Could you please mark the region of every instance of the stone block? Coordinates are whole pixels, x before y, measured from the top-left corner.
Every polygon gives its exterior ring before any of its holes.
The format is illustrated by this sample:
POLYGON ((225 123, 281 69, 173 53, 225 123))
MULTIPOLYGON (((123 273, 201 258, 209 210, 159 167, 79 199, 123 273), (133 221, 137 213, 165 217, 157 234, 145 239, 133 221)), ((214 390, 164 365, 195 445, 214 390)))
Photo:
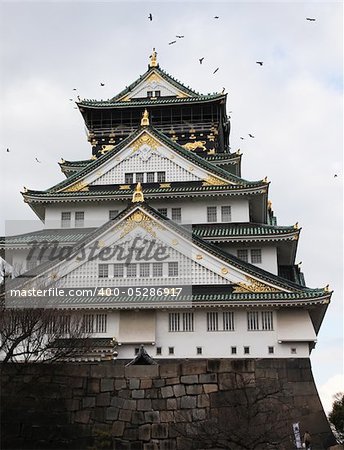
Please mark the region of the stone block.
POLYGON ((94 397, 86 397, 82 398, 82 408, 90 408, 95 407, 96 402, 96 398, 94 397))
POLYGON ((183 384, 173 385, 173 392, 175 397, 179 397, 184 396, 186 392, 185 390, 185 386, 183 384))
POLYGON ((139 389, 140 385, 140 380, 136 378, 133 378, 129 380, 129 388, 132 389, 139 389))
POLYGON ((218 384, 219 390, 226 390, 235 388, 237 384, 237 380, 236 377, 234 373, 219 373, 218 378, 218 384))
POLYGON ((181 409, 191 409, 196 407, 197 401, 196 397, 192 396, 185 396, 181 397, 181 409))
POLYGON ((143 424, 145 421, 144 414, 143 412, 133 411, 132 414, 132 424, 136 424, 135 425, 139 424, 143 424))
POLYGON ((197 385, 186 385, 186 394, 191 395, 198 395, 203 393, 203 386, 199 384, 197 385))
POLYGON ((74 420, 75 423, 86 424, 88 424, 90 419, 90 411, 88 410, 80 410, 75 413, 74 420))
POLYGON ((160 415, 159 411, 147 411, 149 412, 145 412, 144 415, 145 421, 148 423, 159 423, 160 421, 160 415))
POLYGON ((120 439, 115 439, 113 443, 113 450, 130 450, 131 446, 132 445, 128 442, 124 442, 120 439))
POLYGON ((155 410, 162 410, 166 409, 166 407, 167 401, 170 399, 152 399, 152 409, 155 410))
POLYGON ((174 419, 174 414, 172 410, 168 410, 170 411, 160 411, 160 421, 163 422, 170 422, 172 423, 174 419))
POLYGON ((111 397, 110 401, 110 405, 118 408, 122 408, 124 404, 125 400, 123 398, 117 397, 111 397))
POLYGON ((67 411, 75 411, 79 409, 80 407, 80 400, 78 399, 67 399, 65 402, 65 406, 67 411))
POLYGON ((194 421, 201 421, 205 420, 206 416, 206 410, 204 409, 194 409, 192 412, 192 417, 194 421))
POLYGON ((153 382, 153 386, 157 388, 159 388, 165 386, 165 384, 166 384, 164 379, 158 379, 160 378, 152 380, 153 382))
POLYGON ((119 408, 112 406, 107 408, 106 407, 105 416, 106 420, 111 421, 117 420, 119 415, 119 408))
POLYGON ((143 442, 149 442, 151 438, 151 426, 152 425, 146 424, 139 427, 139 439, 143 442))
POLYGON ((174 393, 173 390, 171 386, 161 387, 161 394, 162 398, 174 397, 174 393))
POLYGON ((208 383, 217 383, 217 373, 209 373, 205 374, 200 374, 199 378, 199 382, 203 384, 208 383))
POLYGON ((114 384, 115 390, 120 390, 125 389, 127 388, 127 384, 126 379, 122 378, 118 379, 115 379, 115 383, 114 384))
POLYGON ((91 415, 92 421, 97 422, 104 422, 105 420, 105 408, 103 407, 96 407, 91 409, 91 415))
POLYGON ((151 399, 141 399, 137 400, 137 410, 140 411, 150 411, 152 408, 152 403, 151 399))
POLYGON ((70 379, 69 386, 73 388, 82 388, 83 386, 84 378, 78 377, 71 377, 70 379))
POLYGON ((175 440, 168 439, 170 440, 165 440, 161 441, 160 446, 160 450, 175 450, 177 449, 175 440))
POLYGON ((159 444, 155 442, 150 442, 152 443, 144 443, 143 450, 159 450, 159 444))
POLYGON ((150 389, 152 386, 152 380, 150 379, 143 379, 141 380, 140 381, 140 389, 150 389))
POLYGON ((146 389, 144 394, 145 398, 155 399, 158 398, 158 389, 156 388, 149 388, 151 389, 146 389))
POLYGON ((208 359, 207 362, 207 372, 218 372, 219 368, 220 368, 220 360, 218 359, 208 359))
POLYGON ((168 429, 167 424, 157 423, 153 423, 151 427, 151 432, 152 438, 162 439, 166 439, 168 436, 168 429))
POLYGON ((143 450, 143 446, 144 444, 140 441, 135 441, 137 442, 132 442, 130 446, 130 450, 143 450))
POLYGON ((218 390, 218 385, 216 384, 204 384, 203 387, 205 394, 208 394, 213 392, 217 392, 218 390))
POLYGON ((117 421, 113 423, 111 432, 112 436, 118 437, 119 436, 123 436, 124 429, 125 427, 125 423, 120 421, 117 421))
POLYGON ((137 404, 136 400, 126 399, 125 401, 124 399, 123 409, 136 410, 137 410, 137 404))
POLYGON ((154 378, 159 376, 159 366, 157 365, 133 365, 125 367, 125 376, 128 378, 154 378))
POLYGON ((105 379, 101 379, 100 391, 103 392, 109 392, 113 391, 114 387, 114 383, 113 379, 109 378, 103 378, 105 379))
POLYGON ((87 382, 87 393, 92 394, 96 394, 100 392, 100 380, 96 378, 89 378, 87 382))
POLYGON ((198 408, 202 408, 209 407, 210 405, 210 399, 208 394, 202 394, 197 396, 197 406, 198 408))
POLYGON ((178 363, 166 363, 168 364, 164 364, 160 365, 160 377, 163 378, 179 377, 181 371, 180 368, 180 364, 178 363))
POLYGON ((205 360, 193 360, 189 361, 184 361, 182 364, 181 371, 182 375, 189 375, 205 373, 207 372, 207 361, 205 360))
POLYGON ((184 375, 186 376, 181 376, 181 383, 186 384, 197 384, 198 382, 198 375, 184 375))
MULTIPOLYGON (((138 439, 138 429, 133 427, 129 427, 127 426, 124 431, 123 435, 123 439, 131 441, 134 441, 138 439)), ((132 450, 133 446, 131 443, 130 450, 132 450)), ((138 448, 136 444, 135 448, 138 448)))
POLYGON ((172 378, 167 378, 166 381, 166 385, 171 385, 180 384, 180 377, 174 377, 172 378))
POLYGON ((143 399, 145 395, 145 391, 142 389, 134 389, 132 392, 132 398, 135 399, 143 399))
POLYGON ((181 411, 179 410, 174 412, 174 416, 175 420, 176 423, 187 422, 191 422, 192 420, 192 412, 191 410, 187 410, 181 411))
POLYGON ((177 400, 174 398, 169 398, 168 397, 166 406, 167 410, 176 410, 177 408, 177 400))
POLYGON ((110 393, 108 392, 104 393, 102 393, 97 395, 96 398, 96 406, 110 406, 110 393))

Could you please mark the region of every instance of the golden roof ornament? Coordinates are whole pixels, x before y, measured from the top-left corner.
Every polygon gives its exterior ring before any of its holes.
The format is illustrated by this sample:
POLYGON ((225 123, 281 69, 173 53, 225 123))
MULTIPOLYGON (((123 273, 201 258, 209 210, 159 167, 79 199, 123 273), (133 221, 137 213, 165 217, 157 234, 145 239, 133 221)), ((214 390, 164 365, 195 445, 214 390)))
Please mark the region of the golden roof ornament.
POLYGON ((157 57, 157 51, 156 53, 155 48, 153 48, 152 54, 150 56, 150 60, 149 67, 156 67, 158 66, 157 57))
POLYGON ((132 202, 135 203, 144 202, 144 197, 143 195, 141 183, 139 182, 135 188, 135 190, 133 194, 132 202))
POLYGON ((271 210, 272 210, 272 201, 270 200, 268 200, 268 209, 271 210))
POLYGON ((146 108, 145 111, 143 113, 141 121, 141 126, 148 126, 150 125, 149 120, 149 114, 146 108))

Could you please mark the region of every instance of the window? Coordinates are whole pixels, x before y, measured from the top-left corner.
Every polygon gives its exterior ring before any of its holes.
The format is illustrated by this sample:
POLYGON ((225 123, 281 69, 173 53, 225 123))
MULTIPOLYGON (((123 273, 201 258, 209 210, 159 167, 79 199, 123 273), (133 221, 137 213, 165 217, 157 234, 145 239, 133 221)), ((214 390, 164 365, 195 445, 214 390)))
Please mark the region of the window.
POLYGON ((234 312, 223 312, 223 330, 226 331, 234 331, 234 312))
POLYGON ((75 212, 75 227, 83 227, 84 225, 84 212, 78 211, 79 212, 75 212))
POLYGON ((183 313, 183 331, 190 331, 190 332, 194 331, 194 317, 193 313, 183 313))
POLYGON ((145 182, 144 181, 144 173, 136 173, 136 183, 140 182, 141 183, 145 182))
POLYGON ((70 332, 71 316, 69 315, 61 315, 59 318, 59 329, 60 333, 64 334, 68 334, 70 332))
POLYGON ((96 319, 95 332, 98 333, 106 333, 107 327, 107 314, 96 314, 96 319))
POLYGON ((291 348, 291 354, 296 354, 297 352, 296 348, 291 348))
POLYGON ((245 346, 244 349, 244 354, 249 354, 250 352, 250 348, 247 346, 245 346))
POLYGON ((202 347, 196 347, 196 351, 197 355, 201 355, 202 353, 202 347))
POLYGON ((155 97, 160 97, 161 96, 161 92, 162 91, 158 90, 156 91, 155 92, 155 97))
POLYGON ((155 179, 155 173, 153 172, 148 172, 147 175, 147 183, 154 183, 155 179))
POLYGON ((237 347, 236 346, 232 346, 231 349, 231 354, 237 354, 237 347))
POLYGON ((256 311, 252 311, 247 313, 248 330, 250 331, 259 330, 259 313, 256 311))
POLYGON ((156 350, 156 355, 161 355, 162 353, 162 347, 157 347, 156 350))
POLYGON ((169 347, 169 355, 173 355, 174 353, 174 347, 169 347))
POLYGON ((157 211, 162 215, 166 217, 167 217, 167 208, 158 208, 157 211))
POLYGON ((231 220, 231 206, 227 206, 221 206, 221 221, 224 222, 230 222, 231 220))
POLYGON ((170 277, 174 277, 178 276, 178 262, 169 262, 168 265, 168 276, 170 277))
POLYGON ((217 222, 217 207, 215 206, 209 206, 211 207, 207 207, 207 222, 217 222))
POLYGON ((119 211, 117 210, 109 210, 109 220, 111 220, 115 219, 115 218, 119 213, 119 211))
POLYGON ((246 262, 248 262, 248 250, 246 249, 240 249, 238 250, 237 251, 237 257, 246 262))
POLYGON ((84 314, 83 317, 83 331, 86 333, 93 333, 94 321, 94 315, 92 314, 84 314))
POLYGON ((273 312, 271 311, 262 311, 261 314, 261 318, 262 330, 273 330, 273 312))
POLYGON ((218 313, 216 312, 208 312, 207 315, 207 331, 218 331, 218 313))
POLYGON ((172 220, 173 220, 178 223, 182 222, 181 221, 181 208, 172 208, 172 220))
POLYGON ((166 178, 166 176, 165 172, 157 172, 157 182, 162 183, 160 182, 165 182, 166 178))
POLYGON ((140 266, 140 277, 149 277, 150 275, 150 264, 148 263, 142 263, 138 266, 140 266))
POLYGON ((163 275, 163 263, 153 263, 153 277, 162 277, 163 275))
POLYGON ((274 354, 274 347, 273 346, 269 346, 268 349, 268 353, 270 354, 274 354))
POLYGON ((169 313, 169 332, 173 332, 180 331, 180 314, 178 313, 169 313))
POLYGON ((136 264, 128 264, 127 267, 127 277, 136 277, 137 275, 137 269, 136 264))
POLYGON ((251 263, 256 264, 258 264, 262 262, 262 260, 261 249, 251 249, 251 263))
POLYGON ((114 270, 113 275, 116 278, 120 278, 124 276, 124 264, 119 263, 115 263, 113 267, 114 270))
POLYGON ((133 173, 125 173, 125 184, 133 184, 134 180, 133 182, 133 173))
POLYGON ((147 91, 147 97, 150 97, 148 98, 153 97, 153 91, 147 91))
POLYGON ((71 225, 71 212, 62 212, 61 215, 61 227, 64 228, 69 228, 71 225))
POLYGON ((108 264, 99 264, 98 267, 98 277, 101 278, 108 278, 108 264))

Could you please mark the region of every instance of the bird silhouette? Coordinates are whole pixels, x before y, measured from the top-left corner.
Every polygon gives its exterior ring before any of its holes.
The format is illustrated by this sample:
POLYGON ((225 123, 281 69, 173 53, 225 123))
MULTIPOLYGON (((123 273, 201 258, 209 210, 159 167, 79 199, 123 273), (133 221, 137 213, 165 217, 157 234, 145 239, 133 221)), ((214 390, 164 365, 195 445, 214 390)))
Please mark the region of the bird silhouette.
POLYGON ((338 175, 336 174, 334 174, 334 178, 338 177, 338 175))
POLYGON ((203 57, 199 59, 200 64, 202 64, 203 63, 204 57, 203 57))
POLYGON ((219 16, 214 16, 214 19, 219 19, 219 16))
POLYGON ((105 84, 101 82, 100 85, 101 86, 105 86, 105 84))
POLYGON ((244 138, 242 137, 239 138, 242 140, 244 140, 244 138))
POLYGON ((78 89, 74 88, 72 89, 75 91, 78 89))
POLYGON ((10 149, 8 148, 7 147, 6 152, 10 152, 10 149))
POLYGON ((215 69, 213 73, 214 75, 219 69, 219 67, 215 69))
POLYGON ((68 100, 73 101, 73 99, 71 98, 68 100))
POLYGON ((254 136, 253 135, 249 133, 248 136, 252 138, 254 138, 254 136))
POLYGON ((167 44, 170 45, 177 43, 176 42, 176 41, 172 41, 167 44))
POLYGON ((316 19, 314 18, 308 18, 307 16, 306 20, 309 21, 316 21, 316 19))
POLYGON ((185 37, 183 36, 185 35, 176 35, 176 38, 180 39, 185 37))
POLYGON ((41 163, 41 160, 40 162, 36 156, 35 158, 36 162, 41 163))
POLYGON ((153 17, 151 13, 150 13, 148 17, 150 21, 152 21, 153 17))
POLYGON ((263 66, 263 62, 261 61, 256 61, 256 65, 257 64, 261 66, 263 66))

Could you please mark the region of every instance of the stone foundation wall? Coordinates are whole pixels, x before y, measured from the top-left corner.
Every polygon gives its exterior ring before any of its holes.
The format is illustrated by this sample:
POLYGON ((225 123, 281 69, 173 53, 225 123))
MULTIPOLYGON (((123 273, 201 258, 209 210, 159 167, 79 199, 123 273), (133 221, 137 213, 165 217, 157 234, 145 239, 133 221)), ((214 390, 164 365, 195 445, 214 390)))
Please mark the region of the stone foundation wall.
MULTIPOLYGON (((253 401, 246 410, 235 409, 238 397, 237 380, 239 376, 239 392, 245 402, 254 400, 258 392, 267 392, 270 410, 266 410, 264 420, 269 431, 272 422, 280 422, 279 434, 284 433, 285 437, 283 444, 276 442, 276 436, 270 438, 277 443, 269 447, 265 444, 258 448, 292 449, 292 422, 300 422, 301 433, 308 429, 314 440, 312 450, 326 448, 333 444, 332 435, 315 387, 309 359, 275 359, 243 360, 216 359, 207 360, 165 361, 158 365, 145 366, 135 365, 126 367, 122 361, 91 364, 66 364, 17 366, 7 365, 2 367, 2 449, 9 449, 93 449, 162 450, 202 448, 218 448, 209 446, 209 425, 216 423, 224 430, 230 430, 229 422, 235 419, 235 411, 242 415, 235 428, 242 428, 243 440, 257 432, 257 426, 251 416, 255 406, 253 401)), ((232 445, 225 448, 240 449, 232 445)))

